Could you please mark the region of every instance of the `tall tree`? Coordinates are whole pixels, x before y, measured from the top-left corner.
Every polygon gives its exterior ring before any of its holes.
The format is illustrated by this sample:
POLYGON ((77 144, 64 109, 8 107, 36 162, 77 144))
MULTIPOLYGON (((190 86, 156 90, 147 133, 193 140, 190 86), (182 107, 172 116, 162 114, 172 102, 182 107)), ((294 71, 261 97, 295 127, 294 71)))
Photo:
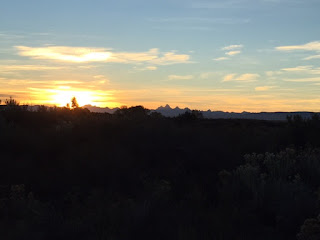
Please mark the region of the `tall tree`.
POLYGON ((78 102, 77 101, 76 97, 73 97, 71 100, 71 107, 74 108, 78 108, 79 106, 78 102))

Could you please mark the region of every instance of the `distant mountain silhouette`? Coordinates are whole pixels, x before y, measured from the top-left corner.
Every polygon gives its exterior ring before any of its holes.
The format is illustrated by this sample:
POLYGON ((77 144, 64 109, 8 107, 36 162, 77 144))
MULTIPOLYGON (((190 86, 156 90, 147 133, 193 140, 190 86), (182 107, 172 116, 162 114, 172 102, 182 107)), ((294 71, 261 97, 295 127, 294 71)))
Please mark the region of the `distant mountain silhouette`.
POLYGON ((161 106, 154 110, 152 110, 160 113, 164 116, 169 117, 175 117, 186 112, 186 111, 190 112, 192 111, 188 108, 181 109, 178 107, 172 108, 167 104, 168 105, 164 105, 166 106, 164 107, 161 106))
POLYGON ((113 114, 113 113, 120 108, 116 107, 118 108, 109 108, 107 107, 103 108, 95 106, 89 105, 84 105, 83 108, 86 108, 92 112, 107 113, 113 114))
MULTIPOLYGON (((247 119, 264 120, 283 121, 287 120, 287 116, 300 115, 304 119, 310 119, 314 113, 320 114, 320 113, 316 112, 307 112, 303 111, 295 112, 264 112, 254 113, 245 111, 240 113, 232 112, 217 111, 213 111, 209 109, 210 110, 204 111, 200 111, 203 115, 204 118, 213 119, 247 119)), ((192 110, 188 108, 180 108, 178 107, 172 108, 167 103, 165 106, 161 106, 153 110, 151 109, 150 113, 155 112, 161 113, 164 117, 175 117, 186 112, 191 112, 192 110)), ((107 107, 103 108, 95 106, 90 105, 86 105, 82 108, 86 108, 92 112, 105 113, 112 114, 120 108, 109 108, 107 107)), ((25 105, 29 111, 37 111, 40 105, 35 105, 31 106, 25 105)), ((0 105, 0 111, 5 109, 5 105, 0 105)))
MULTIPOLYGON (((314 112, 302 112, 304 111, 298 112, 262 112, 258 113, 244 112, 239 113, 233 112, 215 111, 211 111, 210 109, 206 111, 200 111, 205 118, 216 119, 245 119, 268 120, 274 120, 283 121, 287 119, 287 116, 299 115, 303 118, 311 118, 314 112)), ((164 116, 169 117, 175 117, 186 112, 186 111, 191 112, 191 109, 187 108, 178 108, 180 107, 171 108, 169 104, 164 105, 166 106, 161 106, 156 109, 150 111, 152 112, 154 111, 160 113, 164 116)), ((94 106, 88 105, 82 106, 88 109, 92 112, 97 112, 104 113, 102 112, 113 113, 120 108, 102 108, 94 106)))

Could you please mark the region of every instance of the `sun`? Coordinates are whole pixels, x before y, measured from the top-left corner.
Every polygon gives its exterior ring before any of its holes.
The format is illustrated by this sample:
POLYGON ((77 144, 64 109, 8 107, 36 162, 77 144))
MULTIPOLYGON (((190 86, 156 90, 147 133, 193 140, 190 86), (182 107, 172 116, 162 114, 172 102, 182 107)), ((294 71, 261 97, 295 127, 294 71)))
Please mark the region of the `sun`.
POLYGON ((122 104, 117 102, 114 96, 114 91, 110 90, 101 90, 78 88, 73 88, 69 86, 58 86, 58 87, 50 89, 31 88, 29 89, 37 92, 34 95, 39 99, 38 102, 40 104, 47 104, 53 106, 63 107, 70 103, 71 106, 71 101, 73 97, 75 97, 80 107, 87 105, 102 107, 116 107, 122 104))
POLYGON ((63 107, 61 106, 65 106, 69 103, 70 104, 72 98, 74 97, 76 98, 79 105, 79 106, 90 105, 94 105, 94 104, 98 97, 94 96, 94 93, 87 91, 78 91, 62 90, 58 90, 57 89, 56 94, 52 95, 52 102, 58 106, 63 107))

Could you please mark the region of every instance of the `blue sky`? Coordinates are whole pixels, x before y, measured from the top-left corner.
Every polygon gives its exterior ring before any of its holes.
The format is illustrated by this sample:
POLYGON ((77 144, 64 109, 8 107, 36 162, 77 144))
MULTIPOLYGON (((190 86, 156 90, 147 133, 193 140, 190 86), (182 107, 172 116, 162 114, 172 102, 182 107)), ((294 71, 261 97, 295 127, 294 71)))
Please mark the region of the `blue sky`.
POLYGON ((34 104, 51 104, 64 105, 75 95, 80 103, 111 107, 125 105, 129 106, 141 104, 151 109, 168 103, 173 106, 230 111, 320 111, 320 30, 318 26, 319 20, 320 2, 315 0, 266 0, 198 1, 193 0, 149 1, 58 0, 54 1, 38 0, 1 0, 0 13, 0 100, 13 96, 23 103, 34 104))

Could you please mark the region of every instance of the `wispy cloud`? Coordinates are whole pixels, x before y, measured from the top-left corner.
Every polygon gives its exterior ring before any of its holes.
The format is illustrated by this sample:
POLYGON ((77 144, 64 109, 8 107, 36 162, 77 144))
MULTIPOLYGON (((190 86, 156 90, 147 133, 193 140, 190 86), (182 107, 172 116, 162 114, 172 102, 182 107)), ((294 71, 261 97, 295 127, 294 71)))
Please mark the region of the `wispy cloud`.
POLYGON ((256 91, 267 91, 275 87, 276 86, 258 86, 260 87, 256 87, 255 90, 256 91))
MULTIPOLYGON (((237 55, 241 53, 241 49, 243 48, 243 45, 239 44, 235 45, 236 44, 227 46, 221 48, 221 50, 225 51, 225 55, 228 55, 230 57, 237 55)), ((212 59, 215 61, 220 61, 227 60, 230 58, 226 57, 220 57, 212 59)))
POLYGON ((108 78, 106 76, 102 75, 96 75, 92 77, 97 80, 93 82, 89 82, 92 84, 92 83, 97 84, 103 84, 108 83, 110 82, 108 78))
POLYGON ((303 59, 303 60, 307 60, 318 59, 320 58, 320 55, 312 55, 314 56, 310 56, 303 59))
POLYGON ((168 76, 169 80, 189 80, 194 78, 194 76, 192 75, 170 75, 168 76))
POLYGON ((77 47, 55 46, 51 46, 36 48, 24 46, 15 46, 21 56, 25 56, 30 57, 34 59, 44 59, 57 60, 69 62, 99 62, 108 60, 111 56, 111 52, 107 52, 106 49, 98 48, 83 48, 77 47))
POLYGON ((231 51, 224 53, 229 56, 232 56, 237 55, 241 53, 241 51, 231 51))
POLYGON ((201 73, 200 73, 198 77, 201 79, 207 79, 211 78, 214 79, 219 78, 221 77, 221 73, 219 72, 203 72, 201 73))
POLYGON ((283 71, 292 73, 296 73, 313 74, 320 74, 320 68, 315 68, 311 65, 306 65, 308 66, 299 66, 291 68, 286 68, 280 69, 283 71))
POLYGON ((304 58, 303 60, 309 60, 316 59, 320 58, 320 41, 315 41, 300 45, 296 45, 280 46, 276 47, 275 49, 279 51, 284 51, 288 52, 297 51, 312 51, 317 53, 318 54, 314 55, 304 58))
POLYGON ((134 66, 133 69, 135 71, 141 72, 144 71, 154 71, 158 69, 158 67, 156 66, 144 66, 136 65, 138 66, 134 66))
POLYGON ((260 77, 260 75, 258 74, 248 73, 243 74, 239 75, 235 74, 230 74, 226 75, 223 79, 223 82, 234 81, 251 82, 257 81, 260 77))
POLYGON ((319 51, 320 53, 320 41, 314 41, 309 43, 300 45, 296 45, 280 46, 276 47, 276 50, 283 51, 293 51, 297 50, 314 51, 319 51))
POLYGON ((225 50, 230 51, 230 50, 239 49, 243 48, 243 45, 239 44, 240 45, 231 45, 223 47, 221 50, 225 50))
POLYGON ((225 76, 223 80, 224 82, 228 81, 232 81, 236 75, 237 74, 229 74, 225 76))
POLYGON ((302 78, 288 79, 284 79, 284 81, 291 82, 320 82, 320 77, 316 77, 312 78, 302 78))
POLYGON ((260 76, 259 74, 245 73, 247 74, 243 74, 239 76, 236 78, 234 79, 237 81, 241 81, 248 82, 257 81, 260 76))
POLYGON ((265 74, 267 77, 272 78, 276 77, 277 76, 282 74, 282 72, 280 71, 266 71, 265 74))
POLYGON ((147 66, 146 68, 147 70, 151 70, 152 71, 157 70, 157 67, 155 66, 147 66))
POLYGON ((282 71, 291 72, 303 72, 308 71, 313 68, 311 67, 313 66, 308 65, 310 66, 299 66, 291 68, 285 68, 281 69, 282 71))
POLYGON ((65 68, 63 67, 59 66, 54 66, 36 65, 0 65, 0 72, 4 72, 21 71, 36 71, 53 70, 57 70, 65 68))
POLYGON ((168 52, 164 53, 161 55, 156 55, 156 57, 149 61, 148 62, 152 64, 159 65, 168 65, 182 63, 192 63, 188 60, 190 60, 190 56, 186 54, 176 54, 175 51, 171 51, 173 52, 168 52))
POLYGON ((215 58, 212 60, 217 61, 222 61, 230 59, 226 57, 218 57, 220 58, 215 58))
POLYGON ((184 54, 178 54, 174 51, 160 53, 158 48, 153 48, 146 52, 115 52, 110 49, 98 48, 73 47, 61 46, 49 46, 37 48, 24 46, 15 46, 21 56, 25 56, 29 57, 33 59, 38 59, 55 60, 60 61, 77 63, 90 62, 105 62, 124 63, 128 64, 147 63, 153 65, 167 65, 183 63, 190 63, 190 55, 184 54))

